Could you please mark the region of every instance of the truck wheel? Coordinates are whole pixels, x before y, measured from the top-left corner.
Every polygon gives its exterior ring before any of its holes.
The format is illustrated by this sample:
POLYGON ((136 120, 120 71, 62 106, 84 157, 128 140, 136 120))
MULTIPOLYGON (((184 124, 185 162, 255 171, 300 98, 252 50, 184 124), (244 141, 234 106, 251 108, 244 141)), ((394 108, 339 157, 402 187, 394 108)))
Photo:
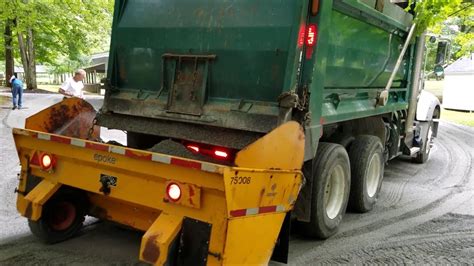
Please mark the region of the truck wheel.
POLYGON ((309 222, 300 222, 300 232, 306 236, 325 239, 335 234, 345 213, 349 197, 350 181, 350 167, 348 155, 344 147, 338 144, 328 143, 319 143, 317 152, 314 160, 312 177, 313 181, 311 203, 311 213, 309 222))
POLYGON ((375 204, 379 195, 382 183, 384 168, 383 146, 379 138, 375 136, 363 135, 356 138, 350 146, 349 155, 351 167, 351 188, 349 202, 349 209, 358 212, 367 212, 371 210, 375 204))
POLYGON ((81 229, 86 213, 86 199, 82 194, 68 191, 60 191, 43 206, 42 215, 40 219, 36 221, 31 220, 27 221, 31 232, 43 242, 49 244, 60 242, 70 238, 76 234, 81 229))
POLYGON ((432 121, 427 121, 429 122, 422 122, 422 126, 423 126, 427 127, 426 131, 421 131, 425 133, 422 136, 422 147, 420 147, 420 150, 415 158, 413 158, 413 161, 417 163, 423 164, 424 163, 428 160, 430 153, 432 143, 433 139, 433 128, 432 121))

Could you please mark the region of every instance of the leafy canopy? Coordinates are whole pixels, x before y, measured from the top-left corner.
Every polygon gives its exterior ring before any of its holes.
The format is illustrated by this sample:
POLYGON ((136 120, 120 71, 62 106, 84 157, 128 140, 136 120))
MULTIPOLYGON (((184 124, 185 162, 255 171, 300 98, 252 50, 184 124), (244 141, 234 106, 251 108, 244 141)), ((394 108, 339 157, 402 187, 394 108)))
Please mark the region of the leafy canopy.
MULTIPOLYGON (((107 50, 109 45, 111 24, 112 20, 113 0, 28 0, 0 0, 0 6, 5 7, 0 9, 0 22, 2 33, 7 19, 16 20, 16 26, 14 30, 14 36, 20 32, 25 32, 27 28, 31 28, 34 33, 35 53, 37 62, 49 64, 68 71, 73 69, 83 62, 84 56, 92 53, 107 50)), ((0 47, 4 48, 3 37, 0 43, 0 47)), ((16 47, 15 54, 18 58, 18 48, 16 47)), ((14 37, 15 46, 17 44, 16 37, 14 37)))

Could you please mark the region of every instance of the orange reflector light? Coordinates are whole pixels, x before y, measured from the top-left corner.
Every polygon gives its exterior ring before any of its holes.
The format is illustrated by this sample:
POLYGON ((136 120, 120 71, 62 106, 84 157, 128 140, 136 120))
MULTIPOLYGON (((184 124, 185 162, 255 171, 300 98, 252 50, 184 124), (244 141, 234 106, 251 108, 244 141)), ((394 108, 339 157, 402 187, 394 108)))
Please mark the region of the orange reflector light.
POLYGON ((318 14, 319 8, 319 0, 314 0, 312 1, 312 5, 311 12, 314 17, 315 16, 318 14))
POLYGON ((228 157, 228 153, 224 151, 216 150, 214 152, 215 157, 216 156, 222 158, 226 158, 228 157))
POLYGON ((173 201, 177 201, 180 199, 181 195, 181 188, 175 183, 170 183, 167 187, 167 194, 168 198, 172 200, 173 201))

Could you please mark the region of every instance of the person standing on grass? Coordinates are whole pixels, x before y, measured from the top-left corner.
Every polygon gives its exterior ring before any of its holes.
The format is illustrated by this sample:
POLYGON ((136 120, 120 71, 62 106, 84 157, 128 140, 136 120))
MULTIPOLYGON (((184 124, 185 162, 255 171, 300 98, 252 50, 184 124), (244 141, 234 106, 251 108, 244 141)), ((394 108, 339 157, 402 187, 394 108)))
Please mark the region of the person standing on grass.
POLYGON ((72 78, 68 78, 61 86, 59 90, 59 93, 63 94, 66 98, 75 97, 82 98, 84 97, 83 92, 84 85, 82 81, 85 77, 86 75, 86 71, 82 69, 77 69, 79 70, 76 70, 74 75, 72 78))
POLYGON ((21 80, 15 77, 17 76, 13 75, 12 75, 9 81, 11 81, 10 82, 12 86, 12 98, 13 106, 12 110, 19 109, 23 108, 22 107, 22 100, 23 84, 21 80))

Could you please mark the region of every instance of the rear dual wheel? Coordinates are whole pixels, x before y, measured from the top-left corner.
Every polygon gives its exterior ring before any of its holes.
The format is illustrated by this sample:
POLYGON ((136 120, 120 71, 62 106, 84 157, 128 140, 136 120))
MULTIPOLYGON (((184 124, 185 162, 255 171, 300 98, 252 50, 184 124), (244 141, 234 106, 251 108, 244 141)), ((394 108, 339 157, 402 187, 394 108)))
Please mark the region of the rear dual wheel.
POLYGON ((311 203, 311 213, 309 222, 300 222, 300 228, 302 233, 307 236, 325 239, 335 234, 345 213, 348 203, 351 210, 359 212, 366 212, 371 210, 377 201, 381 187, 384 168, 384 162, 383 147, 379 138, 375 136, 363 135, 358 137, 352 142, 348 154, 342 145, 331 143, 319 143, 319 145, 316 157, 313 161, 313 170, 311 177, 313 181, 311 203))
POLYGON ((86 199, 83 194, 72 191, 60 191, 55 195, 43 206, 42 215, 40 219, 36 221, 30 220, 28 222, 31 232, 43 242, 49 244, 60 242, 70 238, 76 234, 81 229, 86 213, 86 199))
POLYGON ((313 181, 311 203, 311 213, 309 222, 300 222, 299 228, 302 233, 307 236, 325 239, 335 234, 345 213, 349 197, 350 183, 350 167, 348 155, 344 147, 338 144, 330 143, 319 143, 318 149, 316 157, 313 161, 313 171, 311 177, 313 181))
POLYGON ((365 135, 357 137, 351 144, 349 151, 349 155, 351 166, 351 189, 349 203, 349 208, 350 210, 363 213, 372 210, 378 198, 382 183, 384 168, 383 146, 379 138, 375 136, 365 135))

